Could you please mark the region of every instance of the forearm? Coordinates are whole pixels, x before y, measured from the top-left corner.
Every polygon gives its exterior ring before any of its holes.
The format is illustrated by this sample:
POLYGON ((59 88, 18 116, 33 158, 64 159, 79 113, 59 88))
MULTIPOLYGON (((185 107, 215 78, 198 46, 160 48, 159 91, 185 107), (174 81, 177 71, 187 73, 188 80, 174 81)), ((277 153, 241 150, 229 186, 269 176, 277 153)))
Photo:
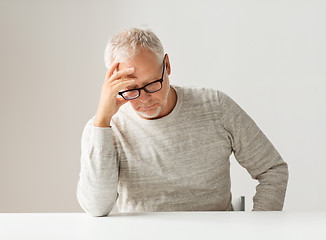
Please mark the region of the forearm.
POLYGON ((288 179, 288 167, 286 163, 284 163, 274 166, 267 171, 259 175, 257 179, 259 183, 256 188, 256 193, 253 199, 254 206, 253 207, 253 211, 282 211, 287 187, 288 179))
POLYGON ((258 180, 259 183, 256 188, 256 193, 253 199, 254 204, 253 209, 255 211, 282 211, 287 187, 288 179, 288 166, 279 153, 263 133, 257 128, 257 133, 251 135, 252 137, 246 141, 243 141, 241 150, 238 150, 235 154, 240 164, 247 169, 253 179, 258 180))
POLYGON ((115 204, 117 197, 118 171, 118 164, 112 138, 112 133, 110 128, 101 128, 93 126, 91 121, 85 127, 82 138, 82 145, 81 168, 79 176, 79 180, 77 190, 77 198, 83 210, 93 216, 105 216, 109 214, 115 204))

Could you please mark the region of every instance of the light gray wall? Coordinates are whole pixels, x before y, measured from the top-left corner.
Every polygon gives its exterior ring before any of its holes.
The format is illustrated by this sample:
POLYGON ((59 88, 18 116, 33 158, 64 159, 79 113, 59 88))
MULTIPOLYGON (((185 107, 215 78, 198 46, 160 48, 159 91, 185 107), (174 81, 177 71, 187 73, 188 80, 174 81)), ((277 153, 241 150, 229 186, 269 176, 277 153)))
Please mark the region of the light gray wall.
MULTIPOLYGON (((0 47, 1 109, 0 212, 73 212, 82 211, 77 203, 75 194, 79 171, 80 139, 84 125, 95 113, 105 72, 103 53, 107 39, 114 33, 132 26, 147 25, 160 37, 172 63, 171 83, 179 85, 211 87, 223 91, 233 98, 256 122, 289 164, 290 177, 284 210, 326 210, 324 200, 326 196, 324 171, 326 167, 325 158, 326 112, 325 108, 326 98, 326 64, 325 1, 265 1, 257 0, 242 1, 238 0, 224 1, 133 1, 129 0, 109 1, 31 1, 8 1, 0 1, 0 25, 1 43, 0 47)), ((232 192, 234 197, 247 196, 246 207, 250 211, 257 182, 251 179, 249 174, 231 157, 232 192)))

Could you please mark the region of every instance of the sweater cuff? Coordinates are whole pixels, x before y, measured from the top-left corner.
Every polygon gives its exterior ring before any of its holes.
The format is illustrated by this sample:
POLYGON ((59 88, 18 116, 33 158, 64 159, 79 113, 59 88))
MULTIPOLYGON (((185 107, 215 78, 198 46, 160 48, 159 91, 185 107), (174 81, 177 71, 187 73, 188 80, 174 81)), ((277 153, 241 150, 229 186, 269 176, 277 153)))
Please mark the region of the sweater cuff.
POLYGON ((102 151, 112 150, 113 144, 112 129, 109 127, 98 127, 93 125, 93 145, 95 149, 102 151))

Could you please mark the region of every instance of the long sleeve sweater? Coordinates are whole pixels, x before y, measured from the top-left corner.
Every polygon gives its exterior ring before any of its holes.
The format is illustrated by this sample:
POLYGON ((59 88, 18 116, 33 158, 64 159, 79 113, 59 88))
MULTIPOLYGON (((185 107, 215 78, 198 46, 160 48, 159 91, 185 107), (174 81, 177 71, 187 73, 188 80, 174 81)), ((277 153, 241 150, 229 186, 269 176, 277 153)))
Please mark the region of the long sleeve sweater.
POLYGON ((188 88, 173 86, 177 93, 177 102, 170 115, 154 120, 147 120, 138 116, 129 103, 122 106, 112 119, 110 128, 99 127, 93 126, 95 115, 87 123, 83 131, 81 143, 81 166, 77 191, 77 198, 82 209, 93 216, 105 216, 109 214, 116 202, 120 212, 173 211, 224 211, 233 210, 232 201, 229 157, 233 153, 240 165, 244 167, 253 178, 259 181, 253 201, 253 210, 282 210, 288 181, 288 167, 286 163, 272 144, 256 124, 241 107, 223 92, 211 89, 188 88))

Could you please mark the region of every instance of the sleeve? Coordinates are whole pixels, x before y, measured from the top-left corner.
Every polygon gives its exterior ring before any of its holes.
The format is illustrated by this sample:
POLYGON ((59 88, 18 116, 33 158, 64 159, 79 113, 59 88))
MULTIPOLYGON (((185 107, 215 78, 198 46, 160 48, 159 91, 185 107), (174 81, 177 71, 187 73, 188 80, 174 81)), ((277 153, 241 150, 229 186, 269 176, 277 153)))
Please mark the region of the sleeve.
POLYGON ((222 92, 218 92, 219 101, 222 111, 221 121, 229 135, 232 147, 236 160, 248 171, 252 178, 260 181, 256 188, 256 193, 253 199, 253 211, 281 211, 283 207, 288 180, 288 165, 282 158, 276 149, 256 124, 246 113, 243 109, 228 96, 222 92))
POLYGON ((118 197, 117 189, 118 181, 118 163, 114 146, 111 128, 107 128, 97 127, 93 125, 94 117, 89 120, 84 128, 81 141, 81 165, 76 193, 77 199, 82 209, 87 213, 93 216, 107 216, 111 211, 118 197))

